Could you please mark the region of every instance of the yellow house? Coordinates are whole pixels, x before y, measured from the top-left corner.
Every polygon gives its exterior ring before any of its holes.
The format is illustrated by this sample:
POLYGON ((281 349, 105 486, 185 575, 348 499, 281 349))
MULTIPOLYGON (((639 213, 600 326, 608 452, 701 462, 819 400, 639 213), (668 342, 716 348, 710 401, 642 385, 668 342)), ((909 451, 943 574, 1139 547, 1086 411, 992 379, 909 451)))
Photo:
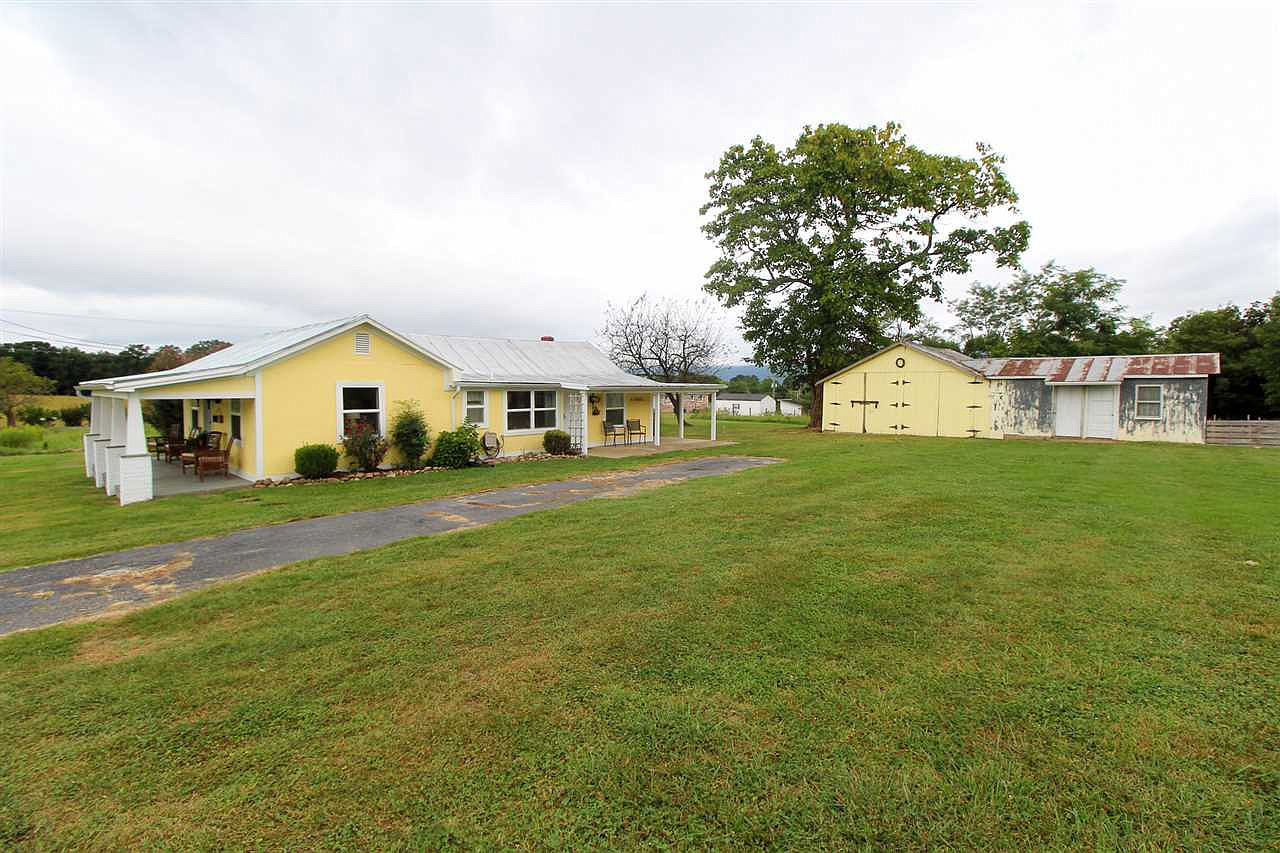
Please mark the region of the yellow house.
MULTIPOLYGON (((225 435, 232 475, 249 480, 293 478, 294 451, 304 444, 336 442, 357 423, 369 423, 385 434, 398 401, 417 401, 435 434, 468 421, 500 438, 505 456, 541 449, 543 436, 550 428, 566 431, 579 454, 606 443, 606 425, 641 424, 645 433, 630 440, 661 444, 660 399, 664 394, 717 393, 719 385, 660 383, 625 373, 591 343, 401 334, 365 314, 273 333, 239 343, 172 370, 88 381, 78 387, 91 395, 90 429, 84 440, 85 473, 123 505, 154 497, 153 461, 147 450, 141 406, 145 400, 182 400, 185 432, 216 431, 225 435)), ((713 405, 711 437, 716 433, 713 405)), ((393 451, 386 462, 398 462, 393 451)))
POLYGON ((1195 443, 1204 442, 1208 395, 1208 377, 1221 371, 1218 353, 1052 357, 972 358, 957 351, 904 342, 890 346, 821 380, 824 431, 955 437, 1059 437, 1195 443))

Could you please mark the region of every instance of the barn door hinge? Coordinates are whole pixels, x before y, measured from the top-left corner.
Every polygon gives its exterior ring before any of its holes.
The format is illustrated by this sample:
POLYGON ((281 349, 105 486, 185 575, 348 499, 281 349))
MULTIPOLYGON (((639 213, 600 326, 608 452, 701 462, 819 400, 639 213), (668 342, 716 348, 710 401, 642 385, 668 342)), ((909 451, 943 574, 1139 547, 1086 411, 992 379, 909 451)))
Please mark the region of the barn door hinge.
POLYGON ((976 437, 976 434, 980 432, 980 430, 975 428, 970 428, 966 430, 970 434, 970 438, 976 437))
POLYGON ((966 408, 973 409, 978 409, 982 408, 981 404, 971 404, 966 407, 966 408))
POLYGON ((834 427, 838 427, 840 426, 839 422, 829 422, 829 425, 834 427))
POLYGON ((968 384, 980 385, 984 383, 979 379, 969 380, 968 384))

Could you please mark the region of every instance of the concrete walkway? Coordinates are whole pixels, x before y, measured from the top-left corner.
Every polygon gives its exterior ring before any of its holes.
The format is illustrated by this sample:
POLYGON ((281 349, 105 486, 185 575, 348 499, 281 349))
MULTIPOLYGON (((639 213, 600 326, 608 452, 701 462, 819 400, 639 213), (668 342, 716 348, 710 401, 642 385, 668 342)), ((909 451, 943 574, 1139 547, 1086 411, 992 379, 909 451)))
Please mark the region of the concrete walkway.
POLYGON ((224 535, 33 566, 0 573, 0 634, 128 611, 227 580, 311 558, 345 554, 416 537, 475 527, 541 510, 557 508, 592 498, 621 496, 690 479, 729 474, 781 461, 776 459, 736 456, 715 456, 581 478, 507 488, 380 509, 298 521, 238 531, 224 535))

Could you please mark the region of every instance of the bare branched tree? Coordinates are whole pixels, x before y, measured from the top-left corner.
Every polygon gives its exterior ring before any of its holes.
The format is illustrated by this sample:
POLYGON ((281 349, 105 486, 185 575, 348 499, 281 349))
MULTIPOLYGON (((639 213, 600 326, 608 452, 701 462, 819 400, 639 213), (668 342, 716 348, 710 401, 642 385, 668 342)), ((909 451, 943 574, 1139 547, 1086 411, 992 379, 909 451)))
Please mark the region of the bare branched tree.
MULTIPOLYGON (((629 373, 662 382, 687 382, 704 380, 718 368, 728 351, 719 307, 709 300, 651 299, 646 293, 628 305, 607 304, 603 326, 599 333, 612 360, 629 373)), ((674 408, 677 402, 675 394, 668 394, 674 408)))

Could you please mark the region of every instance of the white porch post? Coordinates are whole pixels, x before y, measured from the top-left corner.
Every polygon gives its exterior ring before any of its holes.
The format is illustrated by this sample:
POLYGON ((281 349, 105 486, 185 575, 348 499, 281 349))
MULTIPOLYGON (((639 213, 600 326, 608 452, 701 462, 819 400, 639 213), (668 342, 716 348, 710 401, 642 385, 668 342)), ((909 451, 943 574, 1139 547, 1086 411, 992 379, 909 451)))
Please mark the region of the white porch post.
POLYGON ((107 463, 107 447, 110 443, 112 424, 112 411, 110 398, 95 396, 98 409, 98 419, 97 434, 93 441, 94 465, 94 473, 95 487, 106 489, 107 463))
POLYGON ((588 400, 589 392, 585 390, 580 393, 581 403, 581 422, 582 428, 581 453, 584 457, 588 455, 589 439, 589 422, 588 418, 589 412, 588 400))
POLYGON ((120 461, 125 449, 127 426, 127 417, 126 400, 111 398, 111 412, 112 424, 110 440, 106 447, 106 493, 110 496, 114 496, 118 493, 120 474, 120 461))
POLYGON ((153 499, 154 494, 151 456, 147 449, 145 429, 140 397, 136 393, 130 395, 125 406, 126 412, 126 444, 124 452, 120 459, 119 500, 122 506, 132 503, 153 499))
POLYGON ((678 436, 682 441, 685 436, 685 421, 684 406, 685 404, 683 391, 677 394, 677 404, 678 412, 677 416, 678 424, 678 436))
POLYGON ((90 403, 89 427, 82 439, 83 443, 85 474, 87 478, 94 478, 95 452, 93 441, 97 436, 97 431, 99 418, 98 411, 98 397, 90 396, 90 403))
POLYGON ((710 439, 714 441, 717 437, 717 392, 712 391, 709 396, 710 418, 710 439))
POLYGON ((662 395, 659 393, 653 395, 653 443, 655 447, 660 447, 661 443, 661 403, 662 395))

